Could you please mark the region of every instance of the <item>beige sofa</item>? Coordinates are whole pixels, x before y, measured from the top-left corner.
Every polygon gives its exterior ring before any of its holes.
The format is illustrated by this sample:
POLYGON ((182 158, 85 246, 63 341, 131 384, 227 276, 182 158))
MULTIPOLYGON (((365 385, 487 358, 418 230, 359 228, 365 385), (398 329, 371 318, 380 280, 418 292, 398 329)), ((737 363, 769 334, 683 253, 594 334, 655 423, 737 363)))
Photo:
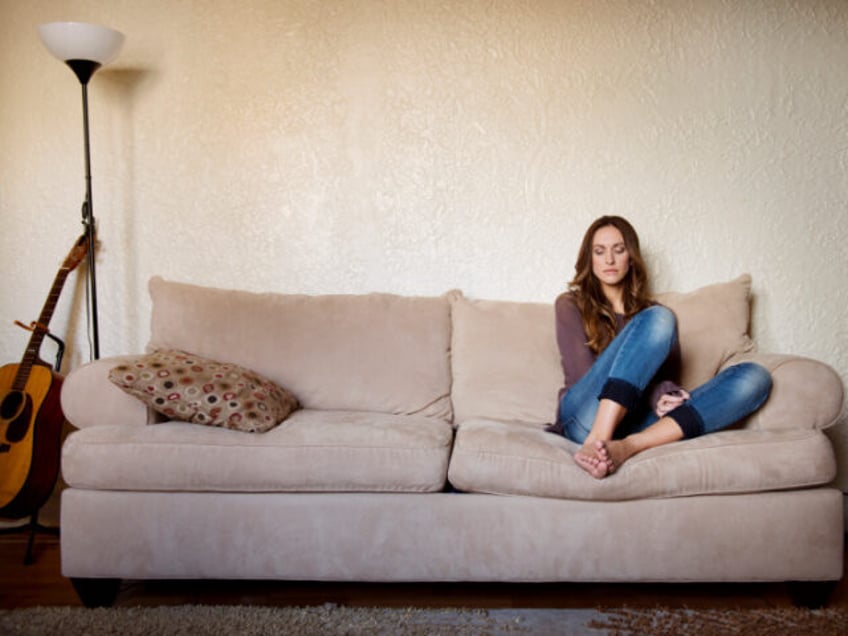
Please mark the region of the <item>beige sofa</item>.
POLYGON ((177 349, 250 368, 291 391, 303 407, 266 433, 250 433, 163 419, 108 380, 109 371, 128 357, 101 359, 72 371, 63 385, 62 402, 67 419, 77 428, 64 443, 62 465, 65 482, 61 512, 62 567, 88 605, 109 603, 121 579, 259 579, 337 581, 644 582, 837 581, 843 574, 843 500, 831 438, 845 444, 844 436, 823 433, 843 416, 843 387, 839 376, 825 364, 796 356, 757 354, 748 335, 750 276, 687 293, 659 296, 678 316, 686 386, 698 385, 724 366, 753 358, 771 369, 775 386, 765 408, 734 429, 644 452, 605 480, 595 481, 574 464, 572 443, 542 429, 552 419, 562 378, 554 334, 553 305, 468 299, 456 291, 428 298, 384 294, 312 296, 253 293, 213 289, 155 279, 149 283, 153 306, 149 349, 177 349))

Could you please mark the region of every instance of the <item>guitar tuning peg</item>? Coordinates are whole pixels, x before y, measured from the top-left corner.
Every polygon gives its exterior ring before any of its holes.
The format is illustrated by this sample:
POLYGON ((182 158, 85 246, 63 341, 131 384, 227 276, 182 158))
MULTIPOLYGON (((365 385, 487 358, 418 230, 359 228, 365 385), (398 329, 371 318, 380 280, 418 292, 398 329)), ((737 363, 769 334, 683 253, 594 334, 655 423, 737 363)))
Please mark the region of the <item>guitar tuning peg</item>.
POLYGON ((31 322, 30 325, 26 325, 15 319, 14 324, 28 331, 34 332, 37 330, 47 333, 50 331, 46 326, 41 324, 35 321, 31 322))

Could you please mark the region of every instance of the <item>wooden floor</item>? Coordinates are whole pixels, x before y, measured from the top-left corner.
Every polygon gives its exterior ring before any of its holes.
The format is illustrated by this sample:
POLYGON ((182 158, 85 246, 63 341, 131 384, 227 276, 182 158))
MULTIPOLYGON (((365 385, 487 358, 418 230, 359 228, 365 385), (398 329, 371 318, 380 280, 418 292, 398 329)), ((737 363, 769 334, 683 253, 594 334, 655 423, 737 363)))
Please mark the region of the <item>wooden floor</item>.
MULTIPOLYGON (((727 608, 735 607, 756 608, 790 607, 793 603, 784 584, 475 584, 353 584, 286 582, 201 581, 155 582, 125 581, 115 603, 118 607, 191 604, 246 604, 280 606, 318 605, 328 603, 351 606, 414 607, 540 608, 654 607, 727 608)), ((0 534, 0 609, 40 606, 80 606, 70 581, 61 576, 59 537, 40 533, 36 537, 33 565, 23 565, 27 536, 24 532, 0 534)), ((831 595, 829 606, 848 607, 848 584, 843 578, 831 595)))

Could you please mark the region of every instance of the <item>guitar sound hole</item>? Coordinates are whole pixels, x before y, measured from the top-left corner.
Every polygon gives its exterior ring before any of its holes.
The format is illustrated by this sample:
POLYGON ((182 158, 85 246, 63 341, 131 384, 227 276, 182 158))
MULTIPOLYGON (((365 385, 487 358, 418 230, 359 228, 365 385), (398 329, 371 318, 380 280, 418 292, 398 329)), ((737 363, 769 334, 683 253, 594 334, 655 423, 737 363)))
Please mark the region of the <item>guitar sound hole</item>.
POLYGON ((4 419, 9 420, 19 413, 24 400, 24 394, 19 391, 12 391, 5 396, 0 407, 0 415, 4 419))
POLYGON ((3 398, 3 403, 0 407, 0 413, 2 413, 3 417, 9 420, 9 424, 6 428, 6 441, 14 444, 21 441, 29 431, 32 417, 32 398, 26 393, 16 391, 3 398), (6 418, 6 406, 14 417, 10 418, 6 418))

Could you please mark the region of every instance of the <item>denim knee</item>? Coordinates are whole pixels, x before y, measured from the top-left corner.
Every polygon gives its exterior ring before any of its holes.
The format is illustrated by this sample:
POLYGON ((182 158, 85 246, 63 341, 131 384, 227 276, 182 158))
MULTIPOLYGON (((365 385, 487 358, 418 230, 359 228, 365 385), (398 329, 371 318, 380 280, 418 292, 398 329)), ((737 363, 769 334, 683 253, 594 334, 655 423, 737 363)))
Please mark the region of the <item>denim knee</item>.
POLYGON ((662 305, 652 305, 639 312, 634 320, 640 316, 642 320, 648 321, 653 332, 668 337, 676 335, 677 323, 676 317, 672 310, 662 305))
POLYGON ((738 390, 743 393, 753 406, 753 410, 757 409, 765 402, 769 395, 772 387, 773 381, 771 374, 766 368, 759 364, 751 362, 745 362, 728 367, 727 371, 736 373, 738 377, 738 390))
POLYGON ((631 322, 635 323, 634 328, 639 330, 646 342, 646 346, 657 345, 662 347, 667 346, 669 350, 677 339, 677 320, 675 314, 667 307, 660 305, 652 305, 636 314, 631 322))

